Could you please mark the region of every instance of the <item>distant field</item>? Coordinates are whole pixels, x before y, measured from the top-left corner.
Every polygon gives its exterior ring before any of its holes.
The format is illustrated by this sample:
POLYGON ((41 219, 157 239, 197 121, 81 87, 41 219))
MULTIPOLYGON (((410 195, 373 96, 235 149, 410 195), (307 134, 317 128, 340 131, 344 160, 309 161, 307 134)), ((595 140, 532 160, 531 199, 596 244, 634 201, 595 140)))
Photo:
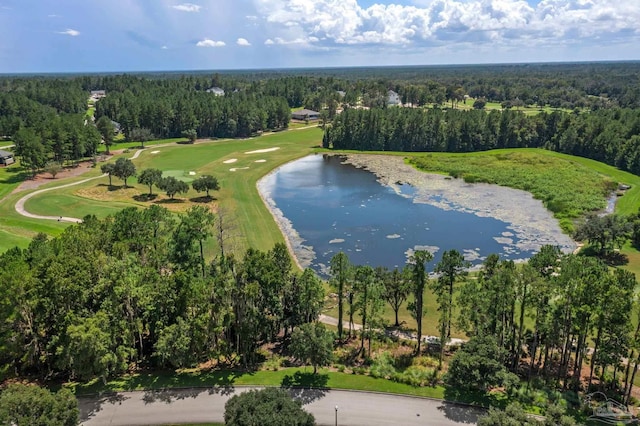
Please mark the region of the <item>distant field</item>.
MULTIPOLYGON (((536 115, 542 112, 550 113, 556 111, 570 113, 574 111, 572 110, 564 108, 554 108, 548 105, 543 107, 535 106, 512 107, 511 110, 520 111, 527 115, 536 115)), ((460 110, 472 110, 475 99, 471 98, 466 100, 466 102, 459 102, 453 107, 460 110)), ((485 111, 491 111, 495 110, 500 111, 504 109, 500 102, 487 102, 484 108, 485 111)), ((451 102, 446 102, 440 106, 442 108, 451 108, 451 102)), ((433 107, 434 105, 430 103, 429 107, 433 107)))

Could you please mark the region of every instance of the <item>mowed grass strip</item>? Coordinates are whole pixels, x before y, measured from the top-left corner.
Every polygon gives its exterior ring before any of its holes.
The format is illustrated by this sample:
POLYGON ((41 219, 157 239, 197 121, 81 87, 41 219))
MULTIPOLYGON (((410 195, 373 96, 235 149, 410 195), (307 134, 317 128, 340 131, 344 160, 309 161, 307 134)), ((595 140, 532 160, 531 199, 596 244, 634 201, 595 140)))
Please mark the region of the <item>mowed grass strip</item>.
MULTIPOLYGON (((105 384, 102 380, 96 379, 85 384, 72 382, 62 385, 74 391, 77 396, 97 394, 107 392, 113 392, 192 387, 196 388, 215 387, 249 386, 281 386, 297 372, 304 373, 303 377, 308 378, 310 383, 319 378, 323 379, 323 387, 327 388, 382 392, 443 399, 445 395, 445 388, 441 386, 429 387, 416 387, 384 379, 374 378, 370 376, 343 373, 322 369, 318 369, 318 375, 314 378, 312 374, 312 367, 300 367, 298 368, 285 368, 275 371, 263 370, 247 372, 229 370, 170 372, 150 374, 136 374, 123 376, 109 381, 105 384)), ((303 386, 308 383, 298 383, 303 386)))

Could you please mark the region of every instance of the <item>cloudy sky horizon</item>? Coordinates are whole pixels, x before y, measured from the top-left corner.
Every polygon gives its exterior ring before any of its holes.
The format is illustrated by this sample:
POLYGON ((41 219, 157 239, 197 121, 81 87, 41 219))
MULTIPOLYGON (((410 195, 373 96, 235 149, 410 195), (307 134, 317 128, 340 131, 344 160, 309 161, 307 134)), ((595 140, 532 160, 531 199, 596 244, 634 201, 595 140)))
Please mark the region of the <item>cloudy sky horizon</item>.
POLYGON ((0 0, 0 73, 43 72, 104 72, 364 66, 461 64, 639 60, 640 56, 640 0, 247 0, 0 0))

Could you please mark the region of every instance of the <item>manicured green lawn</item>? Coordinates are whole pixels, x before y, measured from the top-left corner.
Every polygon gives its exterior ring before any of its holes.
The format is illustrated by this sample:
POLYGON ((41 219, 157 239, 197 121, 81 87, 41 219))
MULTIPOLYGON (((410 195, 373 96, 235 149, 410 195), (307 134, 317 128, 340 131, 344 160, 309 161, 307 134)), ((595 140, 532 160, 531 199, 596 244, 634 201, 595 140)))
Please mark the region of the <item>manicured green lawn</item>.
POLYGON ((313 376, 311 367, 303 368, 284 368, 277 371, 255 371, 251 372, 231 371, 190 372, 146 374, 129 375, 109 381, 105 385, 101 380, 97 379, 86 384, 70 383, 63 385, 79 395, 93 394, 97 393, 185 387, 225 387, 249 385, 264 386, 281 386, 288 383, 292 385, 383 392, 437 398, 443 399, 445 395, 445 388, 441 386, 431 387, 416 387, 383 379, 379 379, 368 376, 334 372, 324 369, 320 369, 318 375, 313 376), (302 374, 296 376, 297 372, 302 374))
MULTIPOLYGON (((316 127, 302 130, 266 134, 258 138, 246 140, 225 140, 200 142, 193 145, 166 145, 156 150, 152 148, 146 150, 134 163, 139 171, 145 168, 158 168, 186 181, 204 174, 212 174, 220 180, 221 190, 212 194, 218 199, 213 203, 218 203, 226 209, 237 224, 238 249, 242 251, 250 246, 264 250, 272 248, 275 243, 283 241, 283 237, 259 195, 255 184, 257 180, 276 167, 312 152, 321 143, 322 131, 316 127), (246 154, 248 152, 278 147, 275 151, 246 154), (225 164, 223 161, 236 158, 237 162, 225 164)), ((44 215, 79 217, 89 214, 94 214, 101 217, 114 213, 126 206, 146 206, 151 204, 137 201, 132 197, 148 192, 148 187, 137 184, 135 177, 129 180, 130 189, 120 188, 122 182, 114 177, 112 190, 108 190, 108 178, 104 177, 87 183, 38 195, 27 201, 25 208, 31 212, 44 215)), ((30 229, 31 224, 12 210, 15 202, 27 192, 9 196, 0 208, 0 230, 3 230, 2 219, 9 218, 17 222, 25 221, 25 228, 30 229)), ((187 200, 202 196, 192 189, 185 195, 175 197, 184 202, 163 204, 173 210, 185 210, 189 204, 187 200)), ((77 178, 53 181, 40 188, 55 186, 100 175, 99 163, 97 168, 77 178)), ((136 151, 131 149, 129 153, 120 155, 128 158, 136 151)), ((24 246, 29 242, 26 237, 19 245, 24 246)), ((0 250, 8 248, 0 241, 0 250)), ((154 193, 160 192, 154 187, 154 193)), ((28 232, 30 238, 34 232, 28 232)))
POLYGON ((4 141, 0 141, 0 148, 1 148, 13 145, 14 143, 11 141, 6 141, 2 140, 4 141))

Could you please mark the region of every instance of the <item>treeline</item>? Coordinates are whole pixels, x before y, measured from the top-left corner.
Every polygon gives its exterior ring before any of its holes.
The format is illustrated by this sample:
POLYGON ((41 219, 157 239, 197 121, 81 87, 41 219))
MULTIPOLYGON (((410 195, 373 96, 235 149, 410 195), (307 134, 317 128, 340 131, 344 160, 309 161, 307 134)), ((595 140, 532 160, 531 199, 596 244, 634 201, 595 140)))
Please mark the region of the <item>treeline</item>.
MULTIPOLYGON (((321 282, 311 270, 294 274, 287 248, 280 243, 267 253, 249 249, 241 259, 228 254, 211 262, 205 261, 203 245, 213 235, 214 215, 205 207, 194 207, 177 219, 164 208, 154 206, 146 210, 128 208, 102 221, 88 215, 80 225, 67 228, 60 237, 49 239, 44 235, 38 235, 25 250, 14 248, 0 256, 0 362, 5 374, 35 375, 40 377, 103 378, 127 371, 132 365, 152 367, 182 367, 213 359, 232 364, 253 362, 256 348, 263 342, 273 340, 282 329, 288 332, 295 326, 317 319, 324 296, 321 282)), ((218 241, 224 242, 224 226, 215 226, 218 241)))
POLYGON ((445 152, 471 152, 502 148, 543 148, 600 161, 640 175, 640 110, 623 109, 601 110, 583 114, 572 114, 560 112, 544 113, 531 116, 512 110, 486 112, 481 110, 473 111, 401 108, 383 109, 348 109, 335 118, 332 125, 326 127, 323 142, 324 146, 339 150, 348 149, 360 150, 420 152, 424 151, 445 152))
POLYGON ((130 84, 122 91, 109 91, 107 96, 96 103, 96 119, 105 116, 119 123, 125 136, 129 137, 132 130, 139 128, 148 128, 156 138, 179 137, 186 131, 195 129, 199 137, 247 137, 263 131, 287 128, 290 118, 290 108, 285 98, 263 95, 258 92, 246 91, 238 92, 230 91, 223 96, 217 96, 211 93, 181 84, 183 80, 148 80, 140 78, 135 80, 128 78, 130 84))

